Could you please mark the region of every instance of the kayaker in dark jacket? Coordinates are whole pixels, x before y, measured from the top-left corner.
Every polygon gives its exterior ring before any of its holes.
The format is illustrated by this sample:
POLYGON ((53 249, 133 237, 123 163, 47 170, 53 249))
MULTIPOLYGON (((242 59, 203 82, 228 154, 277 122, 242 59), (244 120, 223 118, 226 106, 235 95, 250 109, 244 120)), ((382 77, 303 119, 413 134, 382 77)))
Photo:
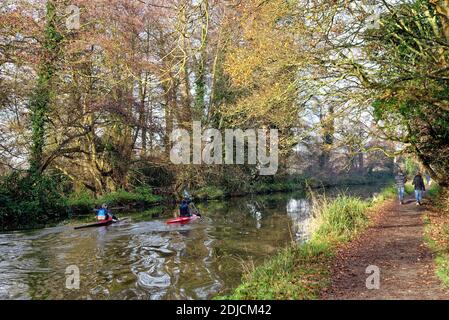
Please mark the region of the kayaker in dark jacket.
POLYGON ((183 200, 182 203, 179 208, 181 218, 182 217, 188 217, 192 216, 189 205, 187 201, 188 200, 183 200))
POLYGON ((426 189, 425 188, 425 184, 422 176, 420 172, 418 172, 414 178, 413 183, 413 184, 415 188, 415 196, 417 204, 417 205, 421 205, 422 201, 423 193, 426 189))

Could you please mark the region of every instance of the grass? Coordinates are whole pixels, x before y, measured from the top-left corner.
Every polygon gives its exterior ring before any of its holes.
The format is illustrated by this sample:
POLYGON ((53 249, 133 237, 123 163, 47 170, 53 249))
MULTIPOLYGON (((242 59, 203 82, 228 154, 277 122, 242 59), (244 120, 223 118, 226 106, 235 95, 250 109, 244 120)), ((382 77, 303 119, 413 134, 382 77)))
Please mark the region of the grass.
POLYGON ((110 206, 119 206, 139 203, 149 205, 157 204, 162 201, 162 197, 158 195, 154 195, 151 188, 143 187, 134 189, 133 191, 128 191, 121 189, 98 198, 93 197, 90 193, 86 192, 76 193, 71 194, 68 198, 67 201, 68 206, 74 211, 81 212, 87 212, 92 210, 92 208, 97 207, 104 203, 108 204, 110 206))
POLYGON ((436 274, 446 287, 449 287, 449 253, 444 253, 446 254, 442 254, 435 259, 436 267, 436 274))
POLYGON ((371 203, 352 197, 343 195, 330 202, 326 199, 320 201, 318 212, 318 217, 314 220, 318 227, 314 233, 313 237, 318 237, 327 242, 344 242, 351 239, 362 229, 366 227, 368 220, 366 212, 371 203))
POLYGON ((219 297, 216 299, 228 299, 233 300, 250 299, 254 300, 293 299, 313 299, 317 298, 317 294, 327 283, 328 275, 327 264, 330 260, 331 256, 331 252, 325 243, 312 242, 302 245, 293 245, 281 251, 274 257, 261 266, 256 268, 250 274, 246 275, 244 281, 234 292, 231 296, 219 297))
POLYGON ((373 199, 366 201, 359 198, 341 195, 332 200, 323 197, 314 199, 312 211, 314 217, 312 225, 312 235, 309 241, 301 244, 293 243, 260 266, 253 269, 244 275, 242 284, 230 295, 217 297, 217 299, 242 300, 253 300, 274 299, 287 300, 291 299, 298 300, 318 299, 322 290, 329 285, 331 277, 330 266, 338 246, 351 240, 369 225, 370 219, 369 211, 397 194, 394 187, 385 190, 373 199))
POLYGON ((204 200, 202 199, 214 200, 221 199, 225 197, 226 197, 226 193, 222 188, 215 186, 207 186, 199 189, 195 191, 193 195, 197 199, 204 200))
POLYGON ((407 183, 406 185, 405 183, 405 192, 408 194, 413 194, 414 192, 414 187, 411 183, 407 183))
POLYGON ((449 287, 449 190, 434 186, 428 190, 428 195, 432 201, 432 206, 429 213, 425 217, 426 228, 425 229, 425 239, 430 249, 434 252, 435 256, 436 273, 439 278, 444 284, 445 286, 449 287))

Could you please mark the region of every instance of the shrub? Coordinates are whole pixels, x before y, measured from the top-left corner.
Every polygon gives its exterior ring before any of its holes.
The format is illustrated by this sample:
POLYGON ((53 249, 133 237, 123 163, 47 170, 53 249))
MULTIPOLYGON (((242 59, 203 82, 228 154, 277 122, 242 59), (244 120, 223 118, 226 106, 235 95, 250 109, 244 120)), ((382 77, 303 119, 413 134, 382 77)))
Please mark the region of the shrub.
POLYGON ((67 200, 68 204, 73 211, 80 212, 90 212, 94 207, 98 207, 105 203, 110 206, 119 206, 133 204, 137 203, 145 205, 158 204, 162 199, 162 197, 158 195, 154 195, 151 188, 147 187, 139 187, 130 192, 123 189, 120 189, 115 192, 109 193, 97 198, 87 191, 80 192, 71 194, 67 200))
POLYGON ((83 192, 74 193, 70 194, 70 195, 67 200, 68 206, 73 210, 85 212, 92 210, 92 209, 96 204, 96 199, 90 193, 86 191, 81 191, 83 192))
POLYGON ((197 190, 194 194, 195 198, 200 199, 209 199, 211 200, 225 198, 226 194, 224 190, 218 187, 212 186, 206 186, 208 187, 203 187, 197 190))
POLYGON ((118 191, 107 194, 99 198, 96 202, 99 205, 103 203, 110 205, 124 205, 132 203, 154 204, 160 202, 162 198, 158 195, 154 195, 151 188, 145 187, 138 187, 131 192, 123 189, 119 189, 118 191))
POLYGON ((68 209, 66 201, 59 189, 58 181, 54 177, 37 175, 26 175, 15 172, 1 179, 0 184, 0 229, 15 229, 29 227, 41 226, 50 221, 54 221, 68 217, 68 209))

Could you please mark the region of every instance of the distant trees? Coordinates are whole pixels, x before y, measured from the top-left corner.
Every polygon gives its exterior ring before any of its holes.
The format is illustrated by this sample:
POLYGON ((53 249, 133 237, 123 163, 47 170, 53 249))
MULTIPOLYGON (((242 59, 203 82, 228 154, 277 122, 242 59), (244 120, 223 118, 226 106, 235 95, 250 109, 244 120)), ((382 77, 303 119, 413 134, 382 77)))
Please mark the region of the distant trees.
MULTIPOLYGON (((86 188, 97 194, 129 187, 144 179, 145 166, 157 168, 165 167, 176 170, 169 162, 170 134, 175 126, 190 128, 193 119, 203 120, 205 125, 214 118, 214 104, 223 99, 225 90, 217 92, 214 85, 223 86, 221 61, 226 37, 222 29, 225 6, 217 1, 110 1, 78 1, 70 2, 80 8, 80 29, 67 29, 65 3, 49 1, 22 1, 15 6, 2 6, 1 16, 6 23, 0 30, 2 57, 1 95, 2 99, 1 117, 3 133, 0 150, 4 165, 24 169, 18 160, 18 154, 36 170, 52 169, 61 172, 72 180, 75 188, 86 188), (17 78, 23 75, 23 81, 17 87, 25 85, 33 90, 14 96, 7 85, 14 84, 9 74, 17 78), (23 139, 22 149, 18 150, 17 143, 23 139), (21 43, 30 38, 28 48, 21 43), (33 28, 22 28, 27 22, 33 28), (32 143, 27 145, 28 136, 32 143), (22 50, 28 55, 25 59, 22 50), (20 121, 20 126, 13 124, 20 121)), ((158 181, 162 185, 170 184, 174 181, 158 181)))
POLYGON ((161 186, 176 186, 221 183, 236 186, 243 179, 254 179, 254 166, 220 167, 178 167, 169 163, 170 134, 175 127, 191 130, 192 121, 201 120, 204 127, 278 129, 280 134, 281 165, 285 168, 292 167, 292 153, 303 170, 331 173, 356 171, 364 172, 391 165, 385 154, 414 153, 439 182, 446 183, 448 170, 447 23, 446 1, 420 1, 410 4, 385 4, 379 29, 366 29, 364 22, 370 13, 349 1, 268 1, 168 0, 139 1, 125 0, 72 1, 80 10, 80 28, 67 29, 66 5, 59 1, 35 1, 19 0, 14 6, 0 3, 0 171, 31 169, 36 172, 53 172, 68 178, 75 190, 87 189, 97 195, 146 183, 161 186))

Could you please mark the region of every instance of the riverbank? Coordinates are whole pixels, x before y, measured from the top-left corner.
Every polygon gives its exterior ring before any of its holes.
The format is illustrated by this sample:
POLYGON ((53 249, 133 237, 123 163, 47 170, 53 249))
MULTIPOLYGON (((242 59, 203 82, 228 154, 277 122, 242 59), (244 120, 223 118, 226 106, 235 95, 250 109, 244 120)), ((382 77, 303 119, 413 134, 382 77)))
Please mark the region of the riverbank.
MULTIPOLYGON (((280 252, 274 257, 245 275, 242 283, 231 295, 219 297, 217 299, 293 299, 298 300, 323 299, 449 299, 449 232, 448 193, 433 188, 428 192, 423 206, 416 206, 411 195, 403 206, 397 203, 395 188, 389 188, 370 201, 362 201, 356 198, 341 196, 330 202, 317 201, 314 212, 318 216, 315 220, 316 228, 309 241, 302 244, 294 244, 280 252), (380 287, 376 290, 367 289, 366 283, 368 276, 366 269, 372 265, 380 271, 380 287)), ((410 194, 411 188, 406 186, 410 194)))
MULTIPOLYGON (((239 285, 242 275, 242 265, 259 265, 291 243, 291 235, 299 240, 309 229, 311 199, 307 193, 301 191, 248 196, 224 200, 201 202, 196 205, 203 213, 204 219, 185 225, 168 225, 165 221, 177 211, 175 206, 160 206, 140 212, 117 211, 119 217, 130 217, 127 222, 100 228, 73 230, 75 226, 87 224, 93 219, 92 215, 70 220, 71 224, 38 230, 0 233, 0 255, 5 263, 0 266, 0 281, 3 285, 0 291, 0 298, 15 299, 177 299, 195 300, 212 299, 221 291, 228 292, 239 285), (65 280, 65 268, 69 265, 78 265, 80 270, 84 270, 80 290, 68 291, 61 285, 65 280), (43 264, 46 268, 35 278, 36 270, 40 271, 43 264), (103 270, 108 270, 107 276, 103 270)), ((335 188, 316 191, 333 198, 342 192, 367 199, 383 189, 378 185, 365 185, 346 188, 335 188)))
POLYGON ((131 210, 137 208, 147 208, 157 206, 165 202, 166 200, 164 196, 155 194, 152 188, 148 187, 140 187, 130 191, 121 189, 115 192, 110 193, 97 198, 92 196, 89 192, 73 193, 67 197, 67 205, 71 213, 75 215, 82 213, 91 212, 93 208, 97 208, 106 203, 110 207, 118 207, 122 209, 131 210))
POLYGON ((436 272, 437 275, 447 288, 449 288, 449 190, 438 190, 433 192, 431 202, 425 216, 425 221, 426 225, 425 230, 425 239, 428 246, 432 249, 435 258, 436 272))
POLYGON ((279 192, 285 192, 324 188, 353 186, 360 185, 364 185, 390 182, 393 178, 392 174, 383 172, 375 173, 357 176, 353 175, 317 176, 297 175, 293 175, 266 177, 252 183, 243 182, 236 188, 221 186, 208 186, 192 190, 192 196, 197 200, 215 200, 249 195, 250 194, 265 194, 279 192))
POLYGON ((427 195, 422 206, 417 206, 413 196, 408 196, 402 206, 396 201, 390 201, 383 208, 383 212, 377 222, 354 241, 347 245, 340 248, 333 262, 331 270, 331 285, 323 291, 321 298, 330 300, 449 300, 449 292, 438 278, 436 274, 435 255, 426 243, 425 238, 425 217, 431 208, 431 203, 427 195))
POLYGON ((339 247, 352 240, 374 223, 388 201, 396 195, 395 189, 390 187, 372 199, 365 201, 354 197, 340 196, 333 200, 322 199, 316 200, 313 209, 315 228, 312 232, 310 240, 301 244, 294 243, 280 252, 274 257, 263 264, 247 273, 243 278, 243 282, 231 295, 217 298, 221 299, 252 299, 256 300, 265 299, 293 299, 297 300, 310 299, 318 299, 325 288, 329 286, 332 278, 331 265, 339 247))
MULTIPOLYGON (((0 186, 0 199, 4 199, 4 204, 0 204, 0 230, 7 231, 42 228, 55 225, 69 219, 91 215, 93 208, 97 208, 105 202, 111 208, 122 211, 135 212, 153 208, 162 205, 171 205, 179 202, 181 195, 169 188, 164 189, 141 186, 130 190, 119 189, 115 192, 96 197, 87 191, 75 193, 65 192, 62 183, 57 183, 49 178, 45 177, 39 181, 40 187, 30 187, 37 184, 19 176, 12 176, 11 181, 4 181, 4 185, 0 186)), ((342 175, 329 177, 325 176, 310 177, 302 175, 296 175, 264 177, 254 182, 242 182, 240 186, 234 188, 222 186, 209 186, 190 190, 195 201, 204 201, 225 199, 253 194, 268 194, 278 192, 286 192, 339 186, 344 187, 381 183, 385 183, 391 177, 386 173, 375 173, 360 176, 342 175)))

